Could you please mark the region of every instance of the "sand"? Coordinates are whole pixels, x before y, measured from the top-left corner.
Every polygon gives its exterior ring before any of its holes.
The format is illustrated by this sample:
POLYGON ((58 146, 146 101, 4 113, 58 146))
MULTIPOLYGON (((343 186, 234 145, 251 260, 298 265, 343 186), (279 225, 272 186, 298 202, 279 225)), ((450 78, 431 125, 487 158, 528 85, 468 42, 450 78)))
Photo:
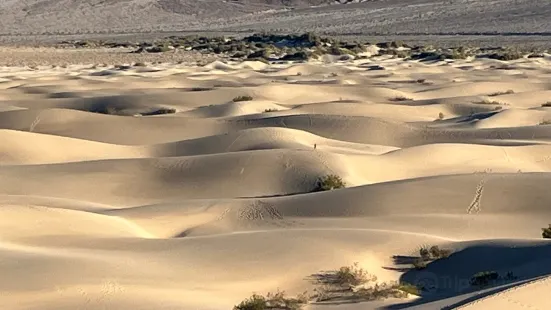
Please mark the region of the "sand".
POLYGON ((551 108, 541 106, 551 100, 551 56, 506 62, 485 59, 430 62, 407 61, 385 57, 341 63, 278 64, 213 62, 205 66, 165 63, 120 69, 88 63, 64 66, 0 67, 0 299, 4 309, 229 309, 254 292, 263 294, 281 289, 292 295, 314 288, 310 275, 356 262, 380 280, 430 284, 419 296, 355 303, 308 304, 305 309, 455 309, 549 309, 551 242, 541 238, 541 229, 551 223, 551 108), (436 245, 453 250, 451 257, 433 262, 421 271, 405 267, 397 256, 414 256, 423 245, 436 245), (513 272, 516 279, 481 288, 469 286, 471 276, 481 271, 513 272), (323 192, 312 192, 319 177, 336 173, 346 182, 347 188, 323 192), (234 102, 232 98, 248 95, 253 100, 234 102), (384 70, 371 70, 377 64, 384 70))

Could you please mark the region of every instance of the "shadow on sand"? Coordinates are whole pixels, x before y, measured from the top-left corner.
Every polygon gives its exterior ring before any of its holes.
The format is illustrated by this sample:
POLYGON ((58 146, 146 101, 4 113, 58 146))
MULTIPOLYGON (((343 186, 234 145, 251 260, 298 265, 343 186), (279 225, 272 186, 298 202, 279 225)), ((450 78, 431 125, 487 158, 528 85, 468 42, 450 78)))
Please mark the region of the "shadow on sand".
MULTIPOLYGON (((419 270, 412 268, 391 267, 387 269, 405 271, 399 281, 416 285, 422 289, 420 298, 410 302, 386 306, 382 309, 407 309, 418 306, 424 309, 451 309, 484 297, 543 277, 551 274, 551 241, 527 241, 500 240, 487 242, 471 242, 448 258, 440 259, 429 263, 426 268, 419 270), (485 271, 495 271, 501 276, 497 279, 491 281, 485 286, 476 286, 471 284, 472 275, 485 271), (514 277, 506 276, 508 273, 514 277)), ((410 264, 416 257, 404 256, 397 256, 393 258, 396 265, 410 264)))

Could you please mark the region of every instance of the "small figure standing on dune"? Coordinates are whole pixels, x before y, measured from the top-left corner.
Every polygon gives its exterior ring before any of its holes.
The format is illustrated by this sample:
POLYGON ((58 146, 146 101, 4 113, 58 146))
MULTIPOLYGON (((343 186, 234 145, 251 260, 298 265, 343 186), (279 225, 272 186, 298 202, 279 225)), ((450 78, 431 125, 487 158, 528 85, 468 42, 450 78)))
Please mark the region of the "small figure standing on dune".
POLYGON ((314 150, 316 150, 317 146, 317 144, 314 144, 314 150))

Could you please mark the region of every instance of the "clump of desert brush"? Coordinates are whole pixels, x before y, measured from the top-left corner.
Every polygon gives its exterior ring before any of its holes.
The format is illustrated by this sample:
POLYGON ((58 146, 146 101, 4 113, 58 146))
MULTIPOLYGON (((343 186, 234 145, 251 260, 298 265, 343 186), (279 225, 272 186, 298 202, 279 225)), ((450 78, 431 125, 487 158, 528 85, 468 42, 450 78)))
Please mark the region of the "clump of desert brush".
POLYGON ((408 294, 419 295, 420 291, 418 287, 407 283, 389 282, 377 282, 377 277, 369 273, 358 265, 358 263, 355 263, 350 266, 343 266, 337 270, 314 275, 313 278, 318 285, 313 296, 317 302, 330 300, 349 299, 355 299, 359 301, 370 301, 388 298, 406 298, 408 294))
POLYGON ((411 295, 420 295, 420 289, 412 284, 393 282, 377 282, 377 277, 362 269, 357 262, 349 266, 344 266, 336 270, 319 273, 311 276, 311 279, 316 286, 313 294, 303 293, 295 297, 287 297, 284 292, 278 290, 276 293, 269 293, 265 296, 254 294, 234 307, 234 310, 264 310, 270 309, 293 310, 301 309, 307 304, 311 302, 322 302, 332 300, 344 300, 371 301, 389 298, 405 298, 411 295))
POLYGON ((334 174, 330 174, 321 177, 317 180, 316 187, 315 185, 314 191, 325 191, 344 188, 346 187, 346 184, 340 176, 334 174))
POLYGON ((427 264, 432 261, 449 257, 452 253, 452 251, 448 249, 443 249, 436 245, 430 247, 424 246, 419 249, 419 257, 413 261, 413 266, 417 269, 422 269, 426 268, 427 264))

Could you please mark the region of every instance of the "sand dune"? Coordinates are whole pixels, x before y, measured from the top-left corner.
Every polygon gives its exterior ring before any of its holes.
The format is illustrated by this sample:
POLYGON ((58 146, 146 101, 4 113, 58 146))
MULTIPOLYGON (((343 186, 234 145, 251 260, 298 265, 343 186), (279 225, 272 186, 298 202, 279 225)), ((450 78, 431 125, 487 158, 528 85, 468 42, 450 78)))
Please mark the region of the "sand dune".
POLYGON ((161 64, 119 70, 112 67, 72 66, 68 68, 0 68, 0 242, 2 306, 14 309, 229 309, 254 292, 263 294, 280 288, 291 294, 314 290, 311 275, 356 262, 383 281, 403 281, 424 286, 417 296, 356 303, 310 303, 305 309, 437 309, 446 308, 502 309, 544 308, 549 305, 544 293, 549 287, 551 243, 541 238, 541 228, 549 225, 551 196, 548 189, 551 178, 551 109, 544 104, 549 100, 549 57, 505 62, 476 59, 433 62, 406 61, 377 57, 364 61, 298 64, 228 63, 217 62, 201 67, 161 64), (454 252, 449 258, 432 261, 422 270, 412 269, 409 262, 423 245, 438 245, 454 252), (481 288, 468 284, 471 277, 481 270, 513 275, 481 288), (341 176, 347 188, 322 192, 316 190, 318 179, 329 174, 341 176), (385 70, 368 70, 370 65, 381 65, 385 70))

